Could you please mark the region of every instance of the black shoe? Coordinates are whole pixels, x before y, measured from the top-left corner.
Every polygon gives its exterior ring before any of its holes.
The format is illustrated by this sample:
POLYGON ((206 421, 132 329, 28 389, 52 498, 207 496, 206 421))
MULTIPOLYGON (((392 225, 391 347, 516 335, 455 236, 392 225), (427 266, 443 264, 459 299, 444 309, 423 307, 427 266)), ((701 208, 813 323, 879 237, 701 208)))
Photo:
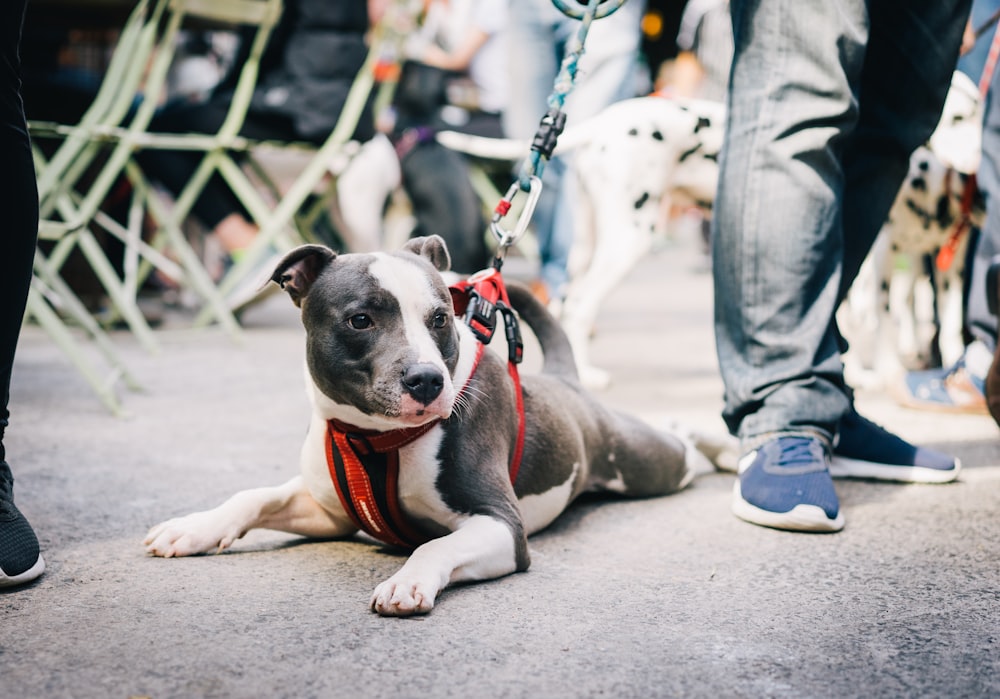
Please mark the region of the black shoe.
POLYGON ((40 552, 37 538, 29 523, 16 507, 13 500, 13 477, 7 463, 0 460, 0 587, 7 587, 26 583, 40 576, 46 567, 40 552))

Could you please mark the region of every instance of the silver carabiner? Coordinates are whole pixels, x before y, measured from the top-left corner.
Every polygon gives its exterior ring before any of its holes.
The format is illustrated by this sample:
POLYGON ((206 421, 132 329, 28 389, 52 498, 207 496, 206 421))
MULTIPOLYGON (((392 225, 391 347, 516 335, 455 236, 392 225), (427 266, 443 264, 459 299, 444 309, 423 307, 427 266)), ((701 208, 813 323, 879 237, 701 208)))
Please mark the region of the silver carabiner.
POLYGON ((498 210, 502 207, 499 205, 495 211, 490 224, 491 231, 498 238, 499 249, 505 249, 513 245, 520 240, 526 232, 542 190, 542 182, 539 176, 530 176, 529 181, 529 187, 527 199, 514 228, 513 233, 508 232, 499 223, 505 215, 518 191, 522 191, 519 183, 514 181, 501 201, 501 204, 506 204, 502 213, 498 210))
MULTIPOLYGON (((552 0, 554 6, 570 18, 577 19, 582 19, 587 13, 590 8, 580 6, 589 4, 579 0, 552 0)), ((596 12, 592 15, 594 19, 599 19, 607 16, 618 10, 627 0, 598 0, 596 12)))

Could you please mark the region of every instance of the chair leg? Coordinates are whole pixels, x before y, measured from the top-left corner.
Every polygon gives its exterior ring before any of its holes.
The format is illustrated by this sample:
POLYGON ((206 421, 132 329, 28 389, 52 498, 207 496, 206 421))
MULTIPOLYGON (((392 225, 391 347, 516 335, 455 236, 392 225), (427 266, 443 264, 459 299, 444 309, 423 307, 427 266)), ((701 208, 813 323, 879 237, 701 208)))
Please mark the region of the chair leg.
MULTIPOLYGON (((104 250, 89 227, 86 226, 62 235, 47 256, 47 264, 52 276, 58 275, 73 249, 79 249, 102 286, 112 304, 112 318, 123 318, 143 347, 152 354, 158 353, 159 347, 152 330, 139 310, 137 303, 136 285, 131 285, 121 279, 107 258, 104 250)), ((60 199, 58 208, 62 216, 71 217, 76 210, 70 196, 66 195, 60 199)), ((105 219, 111 221, 109 216, 104 215, 105 219)))
POLYGON ((112 388, 120 374, 113 372, 107 379, 103 378, 98 371, 87 358, 82 349, 59 317, 48 305, 39 292, 32 288, 29 292, 27 304, 27 317, 33 317, 65 354, 104 404, 115 416, 120 417, 126 415, 123 406, 112 388))
POLYGON ((44 287, 50 288, 56 296, 60 304, 71 318, 81 326, 92 338, 97 348, 122 379, 130 390, 141 390, 142 386, 128 370, 111 340, 76 295, 58 275, 53 273, 41 251, 36 251, 35 262, 35 275, 32 280, 36 291, 40 293, 44 287))
POLYGON ((142 346, 148 351, 155 354, 160 349, 151 329, 140 311, 135 297, 127 293, 117 274, 105 256, 100 245, 89 230, 85 230, 80 233, 79 243, 81 250, 89 262, 92 269, 99 279, 112 302, 142 346))
POLYGON ((202 299, 206 305, 202 312, 202 316, 206 315, 213 316, 232 337, 236 341, 243 342, 242 328, 227 305, 224 297, 213 281, 196 253, 187 240, 177 221, 175 216, 165 211, 163 206, 153 194, 146 198, 148 209, 157 223, 159 230, 158 239, 164 237, 167 245, 171 247, 179 259, 188 284, 202 299))

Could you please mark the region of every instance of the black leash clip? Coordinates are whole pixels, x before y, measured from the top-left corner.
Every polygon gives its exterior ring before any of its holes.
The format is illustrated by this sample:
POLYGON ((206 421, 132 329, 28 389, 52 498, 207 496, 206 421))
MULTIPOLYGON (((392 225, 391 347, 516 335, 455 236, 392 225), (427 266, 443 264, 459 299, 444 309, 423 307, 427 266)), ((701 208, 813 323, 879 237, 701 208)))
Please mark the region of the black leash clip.
POLYGON ((494 267, 477 273, 464 282, 450 287, 456 314, 460 315, 478 341, 485 345, 491 341, 496 329, 496 316, 498 311, 503 315, 509 362, 513 364, 521 363, 523 356, 523 342, 518 320, 514 311, 509 304, 500 271, 502 260, 498 259, 494 267))
POLYGON ((557 144, 557 139, 564 129, 566 121, 566 114, 556 107, 551 107, 541 120, 539 128, 534 137, 531 146, 531 150, 538 152, 547 160, 551 159, 553 153, 557 144))
MULTIPOLYGON (((478 340, 484 344, 489 344, 495 331, 497 304, 497 298, 488 298, 475 289, 471 287, 468 291, 468 303, 464 315, 464 320, 478 340)), ((492 285, 485 288, 496 290, 492 285)))
POLYGON ((508 348, 508 358, 511 363, 518 364, 522 362, 523 358, 523 341, 516 315, 512 309, 501 301, 497 306, 497 308, 503 316, 505 324, 505 336, 508 348))

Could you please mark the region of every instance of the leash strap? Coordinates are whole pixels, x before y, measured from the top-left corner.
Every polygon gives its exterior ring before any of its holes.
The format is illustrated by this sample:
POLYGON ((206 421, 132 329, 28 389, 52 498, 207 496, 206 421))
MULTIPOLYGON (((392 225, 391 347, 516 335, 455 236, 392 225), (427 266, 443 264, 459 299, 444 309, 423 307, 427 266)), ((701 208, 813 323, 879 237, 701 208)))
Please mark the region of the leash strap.
MULTIPOLYGON (((523 401, 523 394, 517 366, 523 359, 523 342, 518 322, 512 307, 498 265, 481 271, 450 287, 456 315, 463 318, 479 341, 480 351, 491 341, 496 329, 496 316, 499 311, 505 323, 505 337, 508 348, 508 372, 514 385, 518 418, 518 436, 509 467, 511 484, 516 482, 523 451, 526 420, 523 401)), ((499 257, 494 264, 501 262, 499 257)))
MULTIPOLYGON (((978 86, 981 99, 985 100, 1000 54, 1000 21, 997 24, 984 67, 978 86)), ((977 33, 977 37, 986 31, 989 23, 986 23, 977 33)))
POLYGON ((556 147, 558 138, 565 126, 566 116, 562 109, 567 97, 574 87, 579 61, 584 52, 584 44, 593 20, 608 16, 621 7, 627 0, 552 0, 555 7, 567 16, 580 21, 578 31, 567 44, 565 54, 554 82, 552 91, 547 100, 547 109, 532 140, 528 156, 523 162, 516 180, 495 208, 490 225, 491 230, 498 240, 497 259, 502 259, 508 248, 516 243, 525 233, 542 189, 542 175, 545 163, 550 159, 556 147), (518 191, 525 191, 528 196, 513 231, 506 230, 500 223, 510 210, 512 202, 518 191))
MULTIPOLYGON (((975 174, 969 174, 966 179, 963 190, 960 215, 947 239, 939 250, 935 260, 935 265, 938 270, 944 272, 948 270, 953 262, 961 237, 971 226, 971 213, 975 197, 978 191, 975 174)), ((951 173, 949 171, 949 184, 951 173)))

